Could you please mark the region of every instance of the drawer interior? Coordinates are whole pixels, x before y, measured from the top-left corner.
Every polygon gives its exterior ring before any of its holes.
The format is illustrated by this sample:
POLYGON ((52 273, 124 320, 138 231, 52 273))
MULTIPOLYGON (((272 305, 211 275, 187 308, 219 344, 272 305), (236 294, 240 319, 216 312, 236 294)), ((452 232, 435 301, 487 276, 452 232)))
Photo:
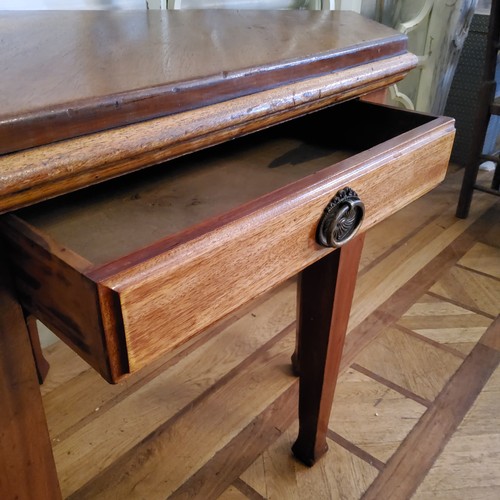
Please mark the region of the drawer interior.
POLYGON ((109 381, 114 382, 146 365, 153 359, 182 344, 235 309, 315 262, 329 251, 314 242, 318 220, 334 194, 347 185, 357 190, 366 207, 363 231, 435 186, 444 176, 453 137, 453 121, 352 100, 150 168, 5 215, 0 221, 13 267, 18 296, 25 310, 45 323, 109 381))
POLYGON ((17 215, 62 246, 71 249, 95 266, 103 265, 212 218, 221 216, 249 202, 315 173, 359 152, 370 148, 430 121, 433 117, 407 112, 364 102, 352 101, 332 107, 256 133, 110 181, 18 211, 17 215))

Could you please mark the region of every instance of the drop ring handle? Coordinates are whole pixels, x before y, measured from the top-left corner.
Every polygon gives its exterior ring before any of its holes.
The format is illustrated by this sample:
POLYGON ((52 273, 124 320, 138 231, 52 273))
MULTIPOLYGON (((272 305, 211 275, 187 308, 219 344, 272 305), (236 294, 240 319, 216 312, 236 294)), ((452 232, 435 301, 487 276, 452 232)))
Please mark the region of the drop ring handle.
POLYGON ((325 209, 318 225, 317 234, 317 242, 323 246, 333 248, 338 248, 350 241, 356 234, 361 226, 364 217, 365 209, 364 205, 357 194, 353 189, 346 187, 338 192, 325 209))

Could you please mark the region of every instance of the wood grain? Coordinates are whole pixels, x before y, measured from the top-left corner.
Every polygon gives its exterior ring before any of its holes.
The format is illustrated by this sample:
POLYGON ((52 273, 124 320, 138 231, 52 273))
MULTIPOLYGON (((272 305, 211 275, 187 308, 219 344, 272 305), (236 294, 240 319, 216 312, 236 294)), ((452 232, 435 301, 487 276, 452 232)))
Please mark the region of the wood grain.
MULTIPOLYGON (((102 382, 96 388, 95 379, 86 378, 65 385, 64 389, 47 398, 47 408, 52 411, 48 421, 51 429, 58 428, 59 432, 55 435, 60 441, 54 447, 55 459, 65 465, 58 468, 63 494, 69 495, 115 461, 129 449, 139 445, 161 425, 171 425, 184 414, 193 408, 192 400, 203 400, 221 386, 236 373, 245 371, 241 365, 247 366, 258 358, 258 353, 267 343, 266 350, 280 339, 279 334, 284 328, 289 326, 295 315, 293 292, 288 290, 263 306, 256 308, 248 314, 186 356, 179 359, 166 370, 161 370, 157 377, 152 377, 143 384, 136 384, 126 392, 125 397, 116 398, 116 388, 111 392, 109 386, 102 382), (89 439, 89 436, 97 436, 103 425, 108 428, 107 435, 98 440, 89 439), (56 409, 66 402, 74 403, 62 413, 56 409), (291 297, 291 303, 283 307, 285 297, 291 297), (106 406, 103 401, 113 398, 106 406), (76 404, 80 399, 84 404, 76 404)), ((292 344, 293 334, 288 328, 285 333, 292 344)))
POLYGON ((363 94, 377 88, 381 88, 401 79, 417 62, 414 56, 406 54, 299 82, 251 95, 181 113, 49 145, 0 156, 0 213, 65 193, 191 152, 232 139, 239 136, 363 94))
POLYGON ((413 494, 474 402, 477 396, 492 374, 500 363, 500 352, 489 348, 479 343, 471 352, 437 397, 433 406, 425 413, 397 451, 388 462, 384 470, 371 485, 363 497, 364 500, 375 499, 382 497, 398 499, 407 499, 413 494), (418 456, 419 468, 414 467, 415 454, 418 456))
POLYGON ((380 464, 384 465, 397 450, 405 438, 426 411, 426 406, 410 398, 390 381, 382 380, 372 377, 370 373, 359 369, 359 365, 353 364, 340 376, 330 419, 329 428, 344 439, 347 444, 342 445, 348 449, 353 446, 363 451, 369 464, 372 457, 375 465, 381 471, 380 464))
POLYGON ((171 495, 171 499, 194 498, 217 498, 231 480, 238 477, 251 465, 255 456, 261 454, 279 438, 297 418, 298 383, 295 383, 275 400, 270 406, 260 414, 223 448, 171 495), (242 450, 244 450, 245 459, 240 461, 242 450))
POLYGON ((58 140, 200 107, 294 82, 405 53, 406 36, 351 12, 277 11, 272 12, 244 11, 145 11, 112 12, 3 12, 0 19, 4 48, 0 64, 4 69, 0 78, 4 99, 0 117, 0 154, 53 142, 58 140), (33 76, 37 76, 37 85, 32 85, 33 76))
POLYGON ((298 286, 297 337, 294 369, 300 373, 299 394, 299 432, 298 437, 292 449, 295 456, 305 464, 311 466, 327 451, 326 435, 342 354, 363 243, 365 237, 361 235, 304 270, 300 273, 298 286))
POLYGON ((492 322, 490 318, 463 308, 435 296, 424 295, 399 319, 398 324, 403 326, 441 344, 449 346, 467 355, 492 322))
MULTIPOLYGON (((202 348, 204 344, 198 344, 199 356, 194 356, 169 377, 168 372, 174 368, 173 364, 166 363, 164 376, 162 366, 157 363, 157 373, 162 379, 157 385, 148 371, 144 385, 127 386, 129 379, 123 384, 109 386, 96 375, 71 381, 60 375, 67 368, 74 377, 84 362, 78 363, 77 355, 68 349, 53 349, 54 356, 49 356, 52 368, 47 381, 51 401, 47 407, 49 422, 53 422, 54 435, 61 439, 56 448, 65 440, 73 441, 74 446, 60 448, 61 453, 57 453, 58 464, 63 470, 65 461, 78 462, 77 473, 91 469, 86 481, 100 480, 95 468, 103 455, 119 447, 124 440, 128 442, 115 460, 134 442, 133 435, 142 431, 142 412, 140 421, 130 420, 133 410, 141 412, 145 405, 145 419, 150 414, 157 416, 158 407, 173 406, 173 412, 180 411, 181 415, 165 424, 165 430, 176 421, 184 419, 195 405, 211 394, 210 385, 216 383, 220 357, 214 357, 202 348), (186 391, 186 411, 179 410, 174 401, 186 391), (123 397, 115 397, 115 392, 104 392, 104 388, 118 389, 124 387, 123 397), (120 407, 109 420, 105 415, 116 403, 120 407), (72 434, 82 435, 81 450, 77 440, 72 440, 72 434), (198 399, 199 392, 191 392, 200 384, 204 395, 198 399), (87 453, 86 444, 91 440, 94 449, 87 453), (109 437, 111 427, 116 427, 120 430, 109 437), (83 427, 75 425, 82 418, 83 427), (150 391, 146 388, 152 384, 156 385, 150 391), (94 411, 97 406, 102 407, 98 412, 94 411), (135 391, 141 392, 134 398, 135 391)), ((240 427, 231 432, 232 450, 223 448, 219 456, 217 443, 201 468, 207 474, 193 475, 182 484, 189 482, 189 491, 208 491, 212 488, 227 488, 235 482, 231 477, 240 465, 255 459, 254 464, 240 477, 264 498, 309 498, 313 492, 317 499, 337 498, 342 493, 347 498, 359 498, 377 475, 377 469, 334 442, 330 442, 330 451, 311 469, 303 466, 291 456, 290 447, 296 437, 297 427, 292 427, 283 433, 278 440, 259 456, 253 455, 258 443, 243 438, 251 434, 251 427, 240 427), (203 484, 190 479, 203 477, 203 484), (237 436, 246 428, 241 442, 237 436)), ((461 227, 451 244, 445 239, 439 237, 440 232, 429 234, 422 240, 416 237, 415 226, 406 222, 422 214, 426 215, 427 225, 418 229, 418 233, 434 222, 429 219, 434 211, 435 230, 446 231, 447 221, 441 218, 444 206, 454 207, 456 202, 456 185, 453 173, 438 192, 427 195, 421 203, 405 208, 406 216, 391 218, 381 224, 389 241, 393 243, 395 253, 401 248, 399 242, 411 234, 414 242, 420 242, 424 253, 418 254, 419 271, 408 281, 398 282, 398 291, 377 309, 379 289, 372 289, 372 293, 363 296, 363 303, 354 304, 353 311, 359 308, 371 311, 362 329, 357 327, 348 335, 342 365, 343 371, 353 362, 361 349, 382 332, 391 321, 395 322, 414 303, 452 266, 478 241, 495 241, 499 220, 496 210, 488 210, 486 205, 474 205, 474 223, 461 227), (435 238, 442 247, 438 251, 426 242, 435 238)), ((346 418, 343 428, 349 430, 347 435, 339 428, 340 422, 334 428, 349 440, 356 439, 355 443, 364 448, 369 441, 372 452, 382 454, 387 440, 387 455, 397 447, 394 433, 402 438, 405 430, 411 429, 423 408, 417 413, 418 405, 380 383, 357 375, 355 380, 339 378, 334 407, 346 418), (370 442, 371 430, 376 434, 370 442), (372 406, 384 397, 377 407, 372 406), (353 405, 357 410, 356 414, 352 411, 353 405)), ((246 319, 226 335, 220 331, 221 342, 212 347, 223 351, 223 364, 236 356, 239 363, 278 331, 271 326, 267 337, 265 325, 282 314, 283 325, 287 317, 292 322, 295 312, 295 292, 292 287, 287 293, 269 294, 262 305, 275 296, 275 301, 262 309, 248 311, 246 319), (253 333, 260 337, 253 342, 253 333), (242 358, 238 355, 241 346, 242 358)), ((483 488, 498 476, 494 467, 498 460, 498 450, 485 447, 483 439, 462 442, 466 448, 460 449, 460 439, 453 447, 458 450, 460 462, 446 460, 436 476, 451 479, 454 473, 453 464, 462 467, 466 498, 469 491, 486 492, 483 488), (471 468, 479 473, 467 475, 471 468), (483 449, 488 451, 487 456, 481 453, 483 449)), ((382 251, 383 258, 378 260, 373 268, 379 267, 382 275, 391 273, 395 261, 390 258, 391 251, 376 237, 375 248, 367 252, 369 259, 365 261, 370 269, 370 258, 377 259, 382 251)), ((269 377, 289 376, 288 353, 284 352, 283 365, 268 373, 269 377)), ((497 406, 493 405, 490 413, 484 414, 491 431, 496 424, 497 406)), ((167 462, 174 460, 174 454, 151 456, 150 463, 153 468, 156 461, 167 462)), ((210 411, 218 412, 226 405, 217 398, 228 393, 222 392, 213 400, 210 411)), ((415 471, 421 466, 420 456, 410 452, 409 458, 415 471)), ((163 476, 154 474, 143 479, 139 484, 163 480, 163 476)), ((276 436, 278 432, 271 423, 266 432, 262 429, 262 436, 276 436)), ((115 498, 112 481, 109 488, 103 490, 102 497, 115 498)), ((246 384, 250 380, 247 369, 253 365, 245 365, 241 368, 248 376, 239 378, 240 384, 246 384)), ((162 425, 161 418, 147 428, 146 433, 162 425)), ((292 409, 297 407, 295 400, 286 402, 292 409)), ((487 195, 478 194, 477 202, 486 199, 487 195)), ((365 275, 358 277, 358 284, 362 286, 365 275)), ((258 357, 266 357, 266 350, 261 350, 258 357)), ((191 437, 195 442, 199 435, 195 432, 191 437)), ((140 377, 149 370, 141 371, 135 377, 140 377)), ((197 453, 196 443, 189 449, 197 453)), ((365 246, 371 241, 367 234, 365 246)), ((381 492, 380 498, 390 497, 381 492)), ((159 442, 154 437, 152 443, 159 442)))
POLYGON ((357 359, 358 364, 401 386, 406 389, 429 401, 433 401, 442 389, 446 382, 462 363, 462 358, 445 351, 437 353, 435 348, 423 341, 393 327, 388 329, 366 348, 357 359))
POLYGON ((40 394, 38 387, 38 381, 23 313, 12 291, 10 273, 2 246, 0 250, 0 397, 2 408, 0 412, 0 498, 7 500, 13 500, 18 498, 51 500, 61 498, 58 481, 40 394))
MULTIPOLYGON (((439 240, 442 246, 437 249, 431 244, 421 244, 421 239, 415 234, 415 248, 420 248, 416 259, 413 252, 400 254, 404 246, 398 246, 373 268, 373 272, 359 275, 350 322, 350 331, 346 341, 342 363, 345 368, 352 363, 360 351, 390 326, 396 323, 401 316, 437 281, 452 268, 456 261, 468 252, 478 239, 483 238, 492 227, 492 221, 496 220, 496 206, 490 207, 487 203, 479 213, 476 206, 474 216, 477 217, 475 223, 461 228, 461 232, 450 244, 448 238, 444 239, 435 233, 425 236, 425 241, 439 240), (374 286, 373 274, 381 279, 388 275, 390 285, 396 263, 401 263, 396 270, 398 275, 402 274, 405 281, 398 282, 396 290, 384 300, 380 300, 380 288, 374 286), (415 263, 415 257, 418 264, 418 272, 410 274, 411 278, 404 274, 407 268, 415 263), (359 324, 353 320, 362 314, 364 318, 359 324), (365 290, 365 293, 358 294, 358 290, 365 290)), ((437 225, 444 234, 448 231, 448 226, 442 227, 440 203, 438 204, 436 216, 437 225)), ((453 201, 447 204, 454 209, 454 190, 449 190, 446 196, 451 197, 453 201)), ((385 222, 381 222, 381 226, 391 226, 392 217, 385 222)), ((403 210, 412 212, 414 207, 410 206, 403 210)), ((418 232, 426 232, 425 226, 418 232)))
POLYGON ((496 319, 490 326, 484 334, 480 340, 480 343, 490 348, 495 350, 500 351, 500 314, 496 319))
POLYGON ((98 269, 92 276, 120 294, 131 371, 146 364, 151 355, 156 355, 180 344, 210 324, 217 317, 223 316, 250 298, 261 294, 326 254, 313 240, 317 219, 334 194, 347 184, 359 193, 365 204, 367 214, 362 230, 367 229, 436 185, 442 178, 447 161, 452 134, 446 122, 431 131, 424 125, 420 133, 408 133, 395 140, 324 170, 314 178, 314 185, 307 181, 303 187, 294 186, 293 193, 273 200, 266 200, 263 208, 164 253, 106 279, 98 269), (171 332, 167 343, 164 335, 161 342, 151 332, 169 323, 171 332), (397 186, 398 195, 387 203, 386 191, 388 183, 397 186), (201 309, 199 304, 212 304, 208 309, 201 309), (146 338, 143 328, 144 323, 149 325, 146 338), (180 304, 183 308, 174 308, 171 304, 180 304), (409 170, 415 173, 410 178, 407 174, 409 170))
MULTIPOLYGON (((97 353, 93 362, 109 380, 117 381, 124 374, 144 366, 156 357, 182 344, 250 299, 260 295, 325 255, 327 251, 313 242, 317 219, 334 194, 346 184, 356 190, 364 202, 367 214, 362 230, 367 229, 436 185, 443 177, 453 134, 453 123, 448 120, 397 112, 376 105, 356 104, 338 108, 338 113, 352 123, 344 128, 343 139, 349 146, 369 148, 361 153, 289 184, 254 199, 228 212, 203 220, 203 215, 210 214, 203 204, 196 204, 192 210, 196 218, 194 227, 155 242, 138 251, 101 266, 74 257, 83 282, 98 283, 98 294, 94 287, 80 287, 78 292, 90 304, 98 304, 97 327, 89 323, 90 338, 105 345, 108 367, 102 368, 103 358, 97 353), (361 132, 356 141, 348 130, 355 130, 358 122, 351 118, 362 112, 391 124, 373 137, 361 132), (389 183, 399 194, 388 200, 386 193, 389 183), (125 335, 128 358, 122 350, 122 331, 125 335), (387 141, 373 147, 378 140, 387 141), (397 136, 398 129, 407 131, 397 136)), ((66 218, 60 216, 59 202, 52 204, 57 234, 70 234, 57 243, 40 231, 9 217, 9 227, 16 226, 24 233, 40 234, 39 247, 64 247, 52 264, 61 261, 60 271, 53 274, 54 278, 65 275, 64 262, 75 254, 75 247, 64 248, 66 238, 77 242, 77 249, 83 248, 79 241, 94 251, 94 256, 99 254, 99 232, 94 229, 92 213, 101 217, 101 204, 93 205, 79 219, 70 209, 66 218), (76 232, 74 222, 79 222, 79 228, 76 232)), ((43 210, 25 210, 29 221, 43 220, 43 210)), ((275 133, 297 134, 297 124, 290 124, 275 133)), ((337 112, 333 110, 317 115, 326 124, 337 112)), ((255 160, 266 158, 265 142, 255 153, 255 160)), ((133 204, 134 196, 120 192, 116 197, 121 208, 123 196, 133 204)), ((102 244, 106 251, 113 246, 106 244, 106 233, 116 234, 103 228, 102 244)), ((112 239, 128 241, 128 224, 115 224, 127 228, 126 234, 112 239)), ((57 311, 54 301, 45 293, 45 311, 48 302, 57 311)), ((73 308, 66 308, 65 317, 75 319, 73 308)), ((320 144, 327 144, 327 129, 319 138, 320 144)), ((301 135, 306 135, 311 126, 300 126, 301 135)), ((305 122, 315 124, 318 117, 312 115, 305 122)), ((147 202, 143 214, 146 218, 151 211, 147 202)), ((279 182, 291 175, 277 173, 279 182)), ((124 210, 107 211, 111 214, 129 213, 124 210)), ((137 224, 149 228, 148 219, 137 224)), ((319 166, 329 163, 326 155, 319 166)), ((264 173, 260 182, 265 183, 268 174, 264 173)), ((87 324, 93 316, 83 315, 87 324)), ((66 328, 71 333, 71 323, 66 328)))
POLYGON ((500 281, 492 277, 483 275, 457 266, 451 270, 438 281, 431 289, 432 292, 455 301, 458 304, 462 304, 467 307, 472 307, 474 310, 481 311, 495 317, 500 313, 500 304, 497 299, 500 295, 500 281))
POLYGON ((17 212, 19 216, 63 246, 82 256, 96 266, 104 266, 108 274, 138 263, 182 242, 200 235, 276 201, 280 196, 293 195, 294 191, 317 181, 318 172, 377 145, 394 139, 423 125, 431 126, 433 117, 354 101, 332 107, 209 149, 173 160, 164 165, 40 205, 17 212), (380 124, 374 132, 372 122, 380 124))
MULTIPOLYGON (((295 316, 295 288, 292 283, 281 289, 275 290, 272 297, 266 296, 261 304, 253 302, 245 311, 238 311, 234 316, 211 328, 194 342, 161 358, 136 374, 126 378, 122 383, 114 385, 106 384, 93 369, 83 370, 78 358, 69 365, 65 363, 60 367, 55 363, 66 357, 56 349, 57 357, 50 357, 54 365, 42 390, 48 385, 52 389, 44 393, 45 404, 49 414, 48 423, 54 438, 62 441, 82 430, 83 434, 92 433, 97 419, 107 412, 111 412, 110 422, 115 422, 124 429, 136 429, 131 440, 140 440, 145 432, 158 422, 159 415, 165 415, 154 407, 155 397, 161 397, 164 387, 175 387, 175 377, 187 396, 194 398, 205 390, 210 383, 215 383, 247 357, 285 329, 293 327, 295 316), (140 398, 144 397, 154 405, 146 410, 148 416, 144 418, 141 426, 127 427, 128 413, 132 412, 135 399, 132 394, 137 392, 140 398), (131 402, 132 406, 121 406, 124 400, 131 402), (150 388, 143 393, 141 388, 146 385, 150 388), (56 411, 62 405, 66 406, 64 411, 56 411), (157 395, 149 398, 150 391, 157 395), (211 368, 204 368, 205 361, 211 368), (119 410, 112 410, 117 405, 119 410), (153 382, 158 377, 158 383, 153 382), (58 390, 54 392, 57 383, 58 390), (99 407, 99 413, 94 412, 99 407)), ((185 399, 177 399, 178 392, 174 389, 169 398, 169 410, 181 408, 185 399)), ((93 447, 89 453, 98 454, 93 447)), ((70 449, 76 449, 74 443, 70 449)))
MULTIPOLYGON (((497 367, 460 425, 428 473, 412 498, 416 500, 422 500, 430 498, 476 498, 481 499, 496 498, 500 490, 500 476, 498 472, 498 458, 500 447, 500 437, 498 417, 500 410, 500 369, 497 367)), ((499 331, 496 338, 500 338, 499 331)))
MULTIPOLYGON (((425 264, 429 263, 450 245, 454 247, 456 241, 460 250, 463 243, 468 251, 474 242, 471 236, 459 238, 482 215, 486 209, 491 208, 495 213, 495 201, 486 197, 477 197, 477 207, 466 221, 458 220, 449 208, 424 227, 403 245, 388 255, 386 268, 376 267, 368 270, 361 286, 357 287, 356 296, 361 303, 367 305, 367 309, 361 308, 354 311, 350 321, 352 326, 355 327, 363 322, 371 312, 379 307, 416 274, 425 264), (371 301, 363 300, 368 294, 372 297, 371 301), (376 294, 372 294, 374 290, 378 290, 376 294)), ((488 225, 481 224, 483 232, 490 230, 488 225)), ((478 231, 474 228, 473 234, 477 237, 478 231)), ((441 273, 434 275, 441 277, 441 273)))
POLYGON ((500 279, 500 249, 482 243, 478 243, 458 262, 463 266, 495 277, 500 279))
POLYGON ((307 467, 290 456, 288 452, 297 432, 297 424, 295 423, 259 457, 241 477, 246 482, 261 495, 265 498, 300 500, 306 498, 328 499, 347 498, 359 498, 365 490, 377 475, 377 469, 328 438, 329 452, 312 468, 307 467))
MULTIPOLYGON (((114 495, 121 497, 131 497, 164 498, 175 491, 211 457, 230 442, 234 434, 230 429, 245 427, 283 392, 296 383, 296 379, 289 374, 276 375, 281 366, 288 363, 289 355, 293 342, 293 336, 289 335, 271 346, 265 357, 254 358, 245 371, 238 371, 232 378, 195 404, 189 408, 184 418, 180 418, 168 425, 161 426, 126 453, 100 474, 98 479, 90 482, 69 498, 101 498, 111 489, 114 495), (144 481, 145 477, 155 477, 158 481, 144 481), (210 409, 217 403, 218 411, 214 413, 210 409), (225 408, 220 407, 220 401, 225 401, 225 408), (171 458, 180 455, 184 458, 177 460, 171 458), (156 460, 161 455, 162 460, 156 460)), ((75 483, 75 478, 68 477, 68 481, 75 483)))
POLYGON ((36 369, 38 378, 40 384, 43 384, 47 376, 50 366, 48 362, 43 354, 38 331, 36 318, 30 315, 25 318, 30 340, 31 347, 36 369))
POLYGON ((113 381, 116 376, 111 367, 121 361, 120 355, 113 356, 113 351, 109 352, 106 343, 106 334, 103 328, 102 311, 96 284, 87 278, 82 271, 89 264, 83 258, 59 246, 22 222, 23 221, 3 219, 2 229, 8 241, 9 254, 15 275, 15 281, 20 300, 24 308, 54 330, 65 342, 109 381, 113 381))

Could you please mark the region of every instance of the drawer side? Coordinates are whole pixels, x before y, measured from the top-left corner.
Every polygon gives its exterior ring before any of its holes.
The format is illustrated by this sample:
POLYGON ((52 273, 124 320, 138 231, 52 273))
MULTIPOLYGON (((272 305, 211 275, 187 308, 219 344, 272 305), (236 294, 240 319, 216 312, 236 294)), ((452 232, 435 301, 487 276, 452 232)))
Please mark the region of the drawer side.
POLYGON ((114 382, 122 368, 117 367, 117 360, 121 359, 116 350, 109 352, 106 332, 119 331, 121 316, 113 305, 117 295, 101 287, 85 276, 84 271, 89 266, 88 262, 66 249, 58 247, 51 241, 40 234, 33 228, 13 215, 6 215, 0 222, 8 251, 8 257, 12 266, 19 300, 25 310, 34 315, 102 375, 108 382, 114 382), (110 317, 118 318, 110 321, 110 317))

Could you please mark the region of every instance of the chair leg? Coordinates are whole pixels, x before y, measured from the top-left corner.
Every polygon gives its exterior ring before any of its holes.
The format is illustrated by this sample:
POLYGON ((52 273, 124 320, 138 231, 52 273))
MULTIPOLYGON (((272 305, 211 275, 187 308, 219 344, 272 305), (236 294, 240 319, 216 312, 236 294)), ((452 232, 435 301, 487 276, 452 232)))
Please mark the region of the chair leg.
POLYGON ((492 182, 491 188, 495 190, 500 190, 500 154, 496 163, 496 166, 492 182))
POLYGON ((467 218, 469 214, 471 204, 479 167, 479 164, 476 159, 474 164, 465 166, 464 177, 460 193, 456 212, 456 216, 463 219, 467 218))
POLYGON ((475 122, 475 130, 470 152, 469 160, 466 166, 460 194, 456 212, 457 218, 467 218, 469 213, 479 168, 481 155, 489 121, 489 107, 494 95, 496 86, 494 81, 483 82, 480 94, 479 103, 479 110, 475 122))

